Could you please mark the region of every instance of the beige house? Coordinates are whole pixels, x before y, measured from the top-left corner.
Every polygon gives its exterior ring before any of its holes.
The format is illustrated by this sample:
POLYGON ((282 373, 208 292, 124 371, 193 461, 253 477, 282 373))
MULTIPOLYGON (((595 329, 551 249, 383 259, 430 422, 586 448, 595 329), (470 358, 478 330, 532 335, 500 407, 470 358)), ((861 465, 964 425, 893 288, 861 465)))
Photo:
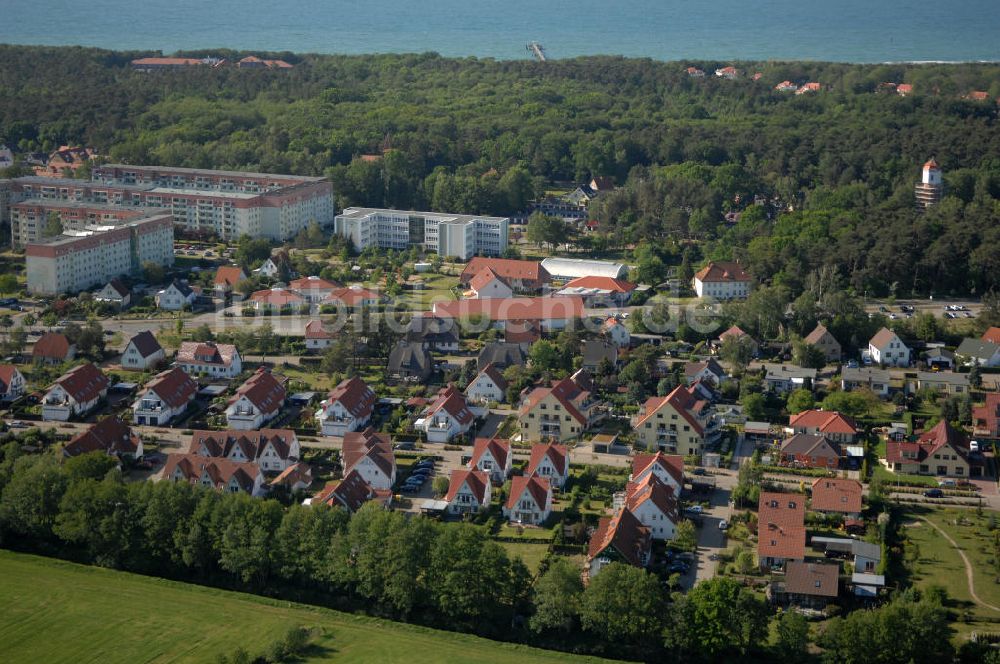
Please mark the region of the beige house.
POLYGON ((719 435, 718 426, 712 416, 711 405, 695 396, 695 388, 678 386, 668 396, 648 398, 633 422, 636 437, 647 449, 682 455, 701 455, 705 445, 719 435))
POLYGON ((579 437, 583 432, 597 424, 605 415, 604 407, 591 390, 590 375, 581 369, 570 377, 561 380, 549 387, 536 387, 523 399, 518 415, 521 429, 522 439, 526 441, 538 441, 549 440, 561 442, 579 437))
POLYGON ((840 344, 824 325, 818 324, 814 330, 804 338, 805 343, 815 346, 821 350, 828 363, 832 363, 837 362, 841 359, 842 349, 840 344))

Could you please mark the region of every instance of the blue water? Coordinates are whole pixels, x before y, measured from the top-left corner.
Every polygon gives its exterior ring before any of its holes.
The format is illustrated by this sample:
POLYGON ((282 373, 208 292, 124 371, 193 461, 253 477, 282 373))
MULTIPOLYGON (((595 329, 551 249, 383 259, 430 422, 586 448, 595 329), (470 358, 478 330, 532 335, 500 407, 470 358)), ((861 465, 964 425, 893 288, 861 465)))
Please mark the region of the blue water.
POLYGON ((802 59, 856 62, 1000 60, 1000 0, 716 0, 709 2, 666 0, 295 0, 259 2, 252 0, 0 0, 0 43, 97 46, 113 49, 175 50, 220 47, 243 49, 333 53, 436 52, 450 56, 473 56, 509 59, 527 58, 525 43, 537 39, 552 58, 591 54, 615 54, 664 60, 703 59, 802 59))

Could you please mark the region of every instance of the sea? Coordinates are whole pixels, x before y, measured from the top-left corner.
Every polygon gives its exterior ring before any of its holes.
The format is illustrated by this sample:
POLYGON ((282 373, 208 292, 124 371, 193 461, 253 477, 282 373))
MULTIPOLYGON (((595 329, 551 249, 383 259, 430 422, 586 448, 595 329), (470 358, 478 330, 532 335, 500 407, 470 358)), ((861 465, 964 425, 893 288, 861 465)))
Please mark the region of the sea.
POLYGON ((435 52, 448 56, 511 60, 531 57, 525 45, 538 41, 549 59, 588 55, 620 55, 670 61, 690 59, 723 60, 803 60, 869 63, 915 61, 1000 61, 1000 0, 714 0, 710 2, 683 0, 73 0, 0 0, 0 44, 79 45, 128 50, 173 51, 217 48, 345 54, 435 52))

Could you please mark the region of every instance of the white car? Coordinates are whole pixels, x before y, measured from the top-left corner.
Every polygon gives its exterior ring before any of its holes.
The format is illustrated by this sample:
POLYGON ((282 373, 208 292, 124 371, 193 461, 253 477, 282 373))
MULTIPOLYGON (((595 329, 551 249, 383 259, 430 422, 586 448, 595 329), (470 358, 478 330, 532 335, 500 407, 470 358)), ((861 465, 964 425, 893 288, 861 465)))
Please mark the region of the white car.
POLYGON ((686 511, 695 514, 702 514, 704 510, 701 505, 694 505, 687 508, 686 507, 686 511))
POLYGON ((719 522, 718 527, 721 531, 724 531, 728 529, 729 525, 727 521, 723 519, 719 522))

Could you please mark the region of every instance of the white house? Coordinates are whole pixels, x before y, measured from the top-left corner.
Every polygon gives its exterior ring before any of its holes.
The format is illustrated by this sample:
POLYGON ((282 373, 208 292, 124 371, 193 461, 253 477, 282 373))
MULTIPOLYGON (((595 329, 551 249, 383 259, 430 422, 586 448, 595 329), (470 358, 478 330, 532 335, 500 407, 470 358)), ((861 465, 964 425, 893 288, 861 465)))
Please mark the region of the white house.
POLYGON ((180 368, 173 368, 157 375, 142 388, 132 406, 134 423, 138 425, 165 426, 175 418, 183 414, 198 392, 198 384, 180 368))
POLYGON ((465 294, 465 298, 476 299, 499 298, 511 298, 513 295, 513 290, 510 285, 489 267, 485 267, 473 277, 469 283, 469 289, 465 294))
POLYGON ((100 400, 106 396, 109 382, 106 376, 93 364, 88 363, 75 367, 55 381, 49 388, 42 400, 42 421, 66 421, 75 416, 81 415, 96 407, 100 400))
POLYGON ((693 279, 694 290, 699 297, 712 297, 719 300, 744 299, 749 296, 751 285, 751 278, 739 263, 733 262, 711 262, 706 266, 696 273, 693 279))
POLYGON ((288 288, 296 292, 306 299, 311 304, 315 304, 320 302, 329 297, 332 293, 340 288, 339 285, 317 276, 309 276, 289 281, 288 288))
POLYGON ((428 442, 448 442, 456 436, 466 433, 470 430, 475 420, 476 414, 468 404, 464 395, 452 385, 441 390, 435 400, 414 424, 414 428, 425 432, 428 442))
POLYGON ((300 444, 294 431, 286 429, 262 429, 258 431, 229 430, 219 431, 193 431, 188 453, 207 457, 227 459, 236 462, 250 462, 258 464, 263 471, 278 473, 282 472, 299 461, 300 453, 300 444))
POLYGON ((674 496, 680 496, 684 486, 683 465, 683 457, 679 455, 666 455, 661 452, 653 454, 637 454, 633 457, 632 472, 630 481, 637 484, 641 484, 645 482, 648 475, 654 475, 664 484, 671 489, 674 496))
POLYGON ((509 440, 493 438, 476 438, 473 453, 467 467, 487 473, 495 484, 502 485, 510 474, 512 469, 512 454, 509 440))
POLYGON ((321 320, 311 320, 306 324, 304 336, 307 351, 317 352, 322 351, 329 347, 333 341, 333 335, 325 329, 321 320))
POLYGON ((359 377, 355 376, 341 382, 330 393, 315 414, 316 419, 320 422, 322 436, 343 436, 349 432, 356 431, 366 426, 371 417, 376 399, 374 391, 359 377))
POLYGON ((113 278, 102 288, 94 294, 95 301, 113 304, 123 309, 128 308, 131 304, 131 291, 117 278, 113 278))
POLYGON ((627 487, 624 507, 633 513, 641 524, 649 528, 652 539, 668 541, 674 539, 677 525, 680 519, 676 494, 668 485, 660 481, 654 473, 647 473, 641 482, 630 482, 627 487))
POLYGON ((349 432, 344 435, 342 456, 345 476, 352 471, 356 471, 369 484, 376 490, 390 489, 396 481, 396 464, 389 435, 377 433, 369 427, 361 432, 349 432))
POLYGON ((569 460, 568 449, 565 445, 550 443, 539 443, 532 446, 529 461, 525 474, 529 476, 537 476, 548 480, 553 488, 561 488, 569 477, 569 460))
POLYGON ((503 403, 506 399, 506 392, 508 385, 501 372, 494 364, 490 363, 472 380, 466 388, 465 393, 469 400, 476 403, 488 403, 492 402, 503 403))
POLYGON ((22 396, 25 390, 26 384, 25 378, 18 368, 10 364, 0 365, 0 401, 7 402, 13 401, 22 396))
POLYGON ((895 333, 887 328, 883 327, 870 339, 868 350, 873 363, 885 366, 908 367, 910 363, 910 350, 895 333))
POLYGON ((720 386, 729 378, 725 371, 713 357, 705 361, 691 362, 686 363, 684 367, 684 373, 685 383, 689 385, 700 381, 716 387, 720 386))
POLYGON ((537 476, 515 476, 512 480, 511 490, 503 511, 505 517, 511 522, 530 525, 539 525, 545 522, 551 514, 553 498, 552 486, 548 480, 537 476))
POLYGON ((204 375, 214 378, 232 378, 242 373, 242 361, 239 353, 235 346, 230 344, 218 344, 214 342, 182 342, 177 354, 175 364, 191 375, 204 375))
POLYGON ((614 317, 609 317, 602 325, 601 330, 601 334, 607 338, 610 342, 619 348, 627 348, 630 344, 631 336, 629 330, 621 321, 614 317))
POLYGON ((214 458, 193 454, 169 454, 161 476, 165 480, 188 483, 229 493, 243 492, 253 496, 262 496, 265 492, 264 478, 259 465, 252 462, 238 462, 222 458, 214 458))
POLYGON ((186 306, 192 306, 196 299, 196 294, 189 285, 175 280, 164 289, 158 292, 155 297, 156 306, 161 309, 171 311, 180 311, 186 306))
POLYGON ((447 511, 452 514, 476 513, 490 506, 492 485, 488 475, 484 472, 476 470, 457 469, 451 471, 449 486, 445 499, 448 504, 447 511))
POLYGON ((268 257, 261 266, 253 271, 253 272, 269 278, 274 278, 278 275, 280 270, 273 258, 268 257))
POLYGON ((971 338, 965 338, 957 348, 955 354, 967 365, 977 364, 986 367, 995 367, 1000 366, 1000 345, 986 340, 971 338))
POLYGON ((154 367, 165 359, 165 352, 152 333, 145 329, 131 338, 125 348, 120 362, 122 369, 143 371, 154 367))
POLYGON ((285 401, 286 391, 283 381, 276 378, 269 370, 261 367, 240 387, 229 401, 225 413, 229 428, 237 430, 256 430, 278 415, 285 401))

